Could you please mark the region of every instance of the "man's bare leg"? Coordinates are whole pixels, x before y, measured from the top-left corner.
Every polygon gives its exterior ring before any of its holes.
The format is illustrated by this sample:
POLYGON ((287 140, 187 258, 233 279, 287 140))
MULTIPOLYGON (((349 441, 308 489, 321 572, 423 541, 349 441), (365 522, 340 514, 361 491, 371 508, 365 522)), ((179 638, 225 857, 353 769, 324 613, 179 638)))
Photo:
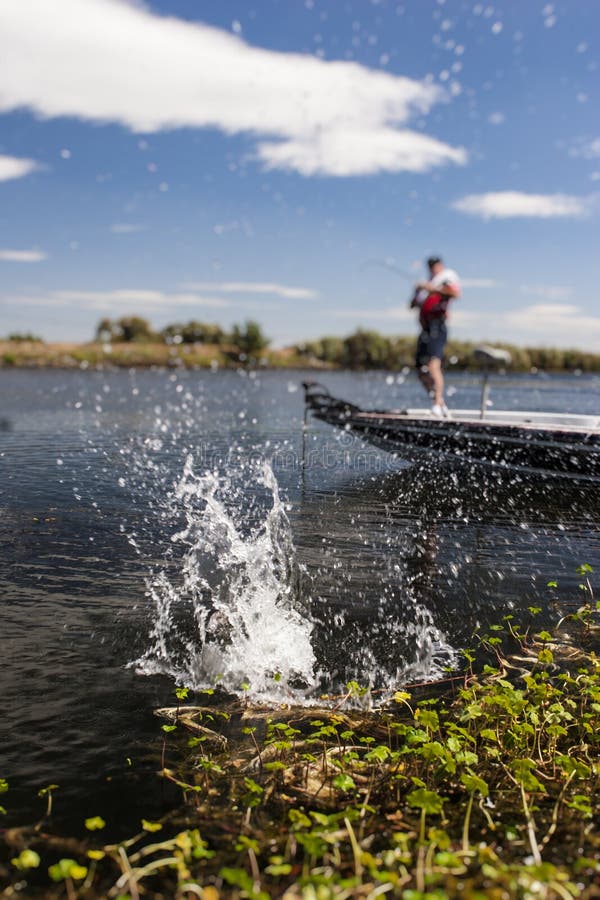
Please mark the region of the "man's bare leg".
POLYGON ((441 365, 441 360, 435 357, 431 357, 428 363, 428 368, 432 383, 434 398, 433 396, 434 404, 441 406, 444 405, 443 397, 444 381, 441 365))
POLYGON ((427 366, 419 367, 418 376, 425 389, 433 399, 434 404, 443 406, 443 395, 444 381, 441 366, 441 360, 433 356, 428 362, 427 366))
POLYGON ((434 388, 434 383, 429 371, 428 366, 424 365, 418 368, 418 377, 421 383, 429 396, 433 396, 434 388))

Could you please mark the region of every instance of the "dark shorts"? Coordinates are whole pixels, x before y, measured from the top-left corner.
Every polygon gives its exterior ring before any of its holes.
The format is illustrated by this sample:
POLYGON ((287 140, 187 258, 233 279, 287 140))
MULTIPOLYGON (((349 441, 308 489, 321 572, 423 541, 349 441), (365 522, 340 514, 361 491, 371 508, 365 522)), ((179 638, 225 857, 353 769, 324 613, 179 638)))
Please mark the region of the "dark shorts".
POLYGON ((440 319, 431 321, 427 326, 423 328, 418 339, 416 354, 416 365, 419 367, 426 365, 432 357, 442 360, 444 353, 444 349, 447 339, 447 329, 444 321, 440 319))

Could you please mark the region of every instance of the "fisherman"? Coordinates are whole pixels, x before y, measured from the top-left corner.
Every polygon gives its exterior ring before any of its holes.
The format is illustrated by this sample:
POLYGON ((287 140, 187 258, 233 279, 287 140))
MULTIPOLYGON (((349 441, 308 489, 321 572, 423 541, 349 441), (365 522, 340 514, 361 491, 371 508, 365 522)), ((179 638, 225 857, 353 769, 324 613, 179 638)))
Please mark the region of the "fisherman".
POLYGON ((416 355, 416 365, 419 379, 433 400, 432 414, 437 417, 449 417, 449 412, 444 401, 444 380, 442 372, 442 362, 447 336, 446 322, 448 306, 451 300, 459 298, 461 293, 459 278, 454 270, 446 268, 440 256, 431 256, 426 262, 430 274, 429 281, 417 282, 409 307, 419 309, 419 322, 422 329, 418 339, 416 355))

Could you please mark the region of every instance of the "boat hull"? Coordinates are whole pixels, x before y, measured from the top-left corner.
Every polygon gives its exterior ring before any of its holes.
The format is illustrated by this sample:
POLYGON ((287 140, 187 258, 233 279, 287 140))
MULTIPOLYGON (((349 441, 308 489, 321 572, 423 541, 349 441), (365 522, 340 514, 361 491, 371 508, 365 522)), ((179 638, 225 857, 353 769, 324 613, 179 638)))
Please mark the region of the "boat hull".
POLYGON ((495 421, 478 418, 477 411, 462 411, 459 418, 434 418, 427 410, 418 415, 413 411, 365 411, 350 403, 331 397, 325 389, 308 383, 305 387, 307 407, 316 418, 353 433, 370 443, 397 456, 411 459, 424 454, 442 456, 465 462, 480 463, 497 467, 525 470, 548 474, 595 480, 600 478, 600 429, 572 422, 588 423, 591 417, 549 416, 553 424, 543 424, 544 418, 540 415, 523 413, 521 422, 515 421, 516 414, 506 414, 511 421, 502 422, 501 414, 495 413, 495 421))

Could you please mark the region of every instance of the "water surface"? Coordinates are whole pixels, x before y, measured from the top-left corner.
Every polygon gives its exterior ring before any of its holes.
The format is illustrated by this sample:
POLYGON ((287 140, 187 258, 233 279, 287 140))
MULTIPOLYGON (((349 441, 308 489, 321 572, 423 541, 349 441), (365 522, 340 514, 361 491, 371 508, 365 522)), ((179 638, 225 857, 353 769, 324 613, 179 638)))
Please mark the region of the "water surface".
MULTIPOLYGON (((160 739, 153 708, 171 704, 175 682, 200 687, 217 682, 237 691, 244 682, 255 699, 306 703, 355 679, 377 691, 438 676, 487 624, 540 605, 547 620, 554 614, 548 580, 556 578, 563 593, 577 599, 578 564, 600 565, 599 486, 443 465, 410 466, 323 424, 312 422, 305 437, 306 468, 302 469, 302 372, 5 372, 1 372, 0 488, 2 561, 1 773, 12 785, 5 801, 11 821, 24 821, 41 808, 35 791, 49 783, 59 783, 56 805, 64 826, 79 828, 85 815, 101 814, 126 829, 143 814, 158 815, 171 799, 168 790, 147 778, 159 765, 160 739)), ((598 377, 500 379, 492 393, 495 407, 597 414, 598 377)), ((404 375, 331 373, 321 376, 333 393, 367 406, 423 405, 420 386, 404 375)), ((456 376, 448 381, 454 407, 478 405, 479 385, 473 376, 456 376)))

